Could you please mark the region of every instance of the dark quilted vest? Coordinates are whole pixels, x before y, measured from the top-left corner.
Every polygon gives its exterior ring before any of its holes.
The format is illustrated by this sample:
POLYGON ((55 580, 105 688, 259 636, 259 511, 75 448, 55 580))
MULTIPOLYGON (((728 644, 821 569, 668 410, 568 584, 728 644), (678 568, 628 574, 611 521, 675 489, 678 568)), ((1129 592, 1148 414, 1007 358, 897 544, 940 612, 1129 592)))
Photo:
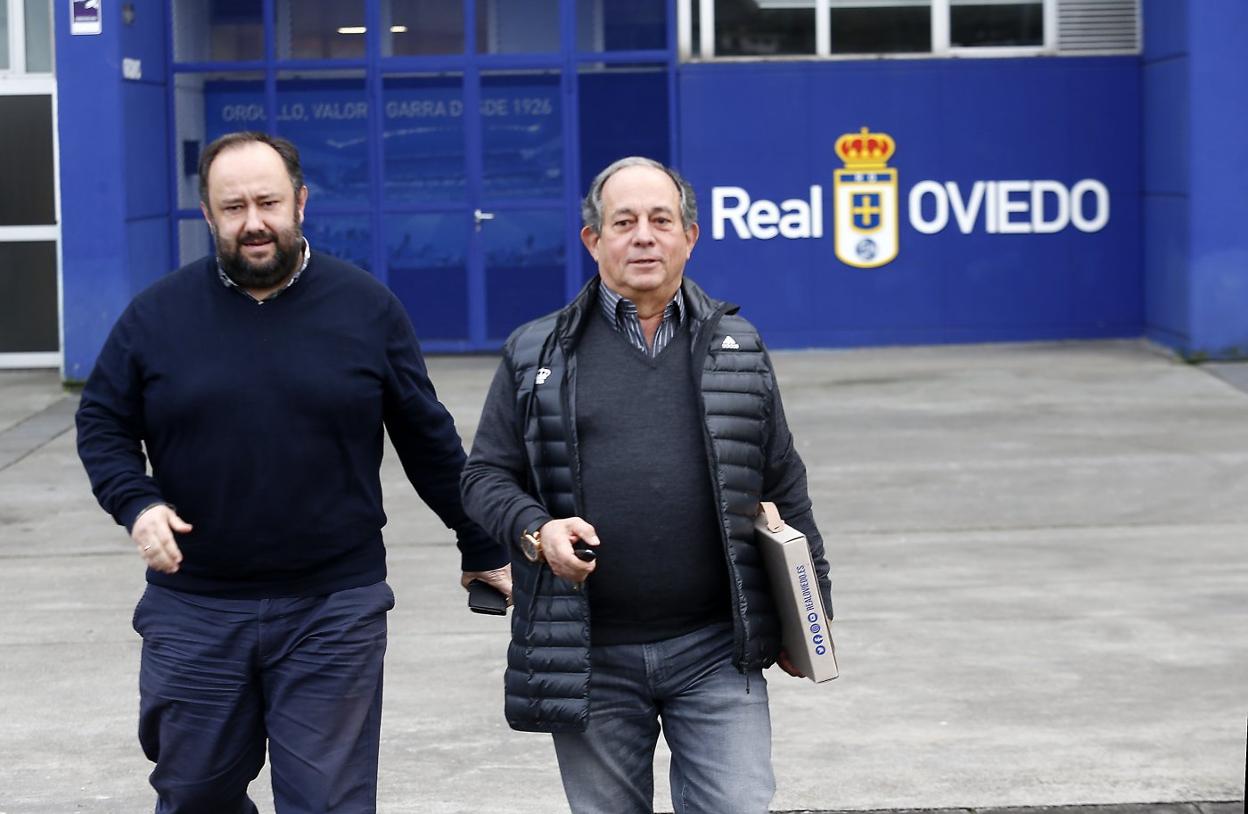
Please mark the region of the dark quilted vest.
MULTIPOLYGON (((780 649, 780 624, 772 603, 767 577, 754 541, 753 519, 760 499, 774 378, 756 328, 736 314, 737 307, 711 299, 687 277, 682 286, 691 321, 692 370, 697 374, 712 488, 716 500, 732 590, 735 665, 742 671, 769 667, 780 649)), ((589 612, 587 599, 576 586, 557 577, 545 565, 514 559, 514 608, 505 682, 505 714, 512 728, 527 731, 581 731, 587 726, 589 701, 589 612)), ((597 280, 595 276, 567 308, 517 329, 503 349, 515 374, 517 420, 521 421, 530 468, 530 491, 538 496, 554 518, 580 515, 580 483, 575 420, 576 344, 585 320, 597 307, 597 280)))

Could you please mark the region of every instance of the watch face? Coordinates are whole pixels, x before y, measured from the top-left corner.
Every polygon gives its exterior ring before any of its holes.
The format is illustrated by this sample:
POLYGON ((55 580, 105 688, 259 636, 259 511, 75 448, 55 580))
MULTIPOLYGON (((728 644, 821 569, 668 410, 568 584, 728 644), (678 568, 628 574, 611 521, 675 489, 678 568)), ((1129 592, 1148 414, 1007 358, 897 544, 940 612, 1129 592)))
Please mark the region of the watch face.
POLYGON ((532 562, 537 562, 540 557, 540 550, 539 546, 535 544, 534 538, 530 534, 526 534, 521 537, 520 544, 522 551, 526 558, 532 562))

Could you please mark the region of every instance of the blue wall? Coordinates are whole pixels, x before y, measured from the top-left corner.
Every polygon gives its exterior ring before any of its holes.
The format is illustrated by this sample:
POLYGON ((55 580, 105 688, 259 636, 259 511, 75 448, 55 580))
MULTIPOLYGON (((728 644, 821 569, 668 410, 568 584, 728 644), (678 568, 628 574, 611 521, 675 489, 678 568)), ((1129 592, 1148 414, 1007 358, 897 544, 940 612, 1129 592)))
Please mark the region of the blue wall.
POLYGON ((1191 354, 1240 357, 1248 355, 1248 241, 1245 237, 1248 218, 1248 92, 1248 62, 1243 54, 1248 35, 1248 3, 1236 0, 1189 5, 1191 121, 1187 154, 1191 191, 1190 230, 1191 309, 1194 331, 1187 351, 1191 354))
MULTIPOLYGON (((1140 99, 1136 57, 1088 59, 930 60, 686 65, 681 69, 679 134, 683 170, 699 192, 701 236, 688 272, 718 294, 745 305, 774 347, 1046 339, 1140 335, 1144 322, 1140 248, 1140 99), (947 227, 932 235, 915 228, 908 213, 910 192, 922 181, 956 185, 961 200, 968 203, 977 180, 1053 180, 1068 190, 1086 178, 1102 183, 1109 194, 1109 220, 1100 230, 1084 232, 1071 226, 1049 234, 990 233, 984 206, 967 234, 950 217, 947 227), (833 174, 844 165, 833 148, 838 137, 864 127, 891 135, 897 146, 888 166, 897 169, 899 248, 896 260, 877 268, 857 268, 839 261, 833 250, 834 223, 833 174), (753 201, 809 198, 811 185, 821 186, 822 237, 741 239, 732 227, 715 240, 714 187, 743 187, 753 201)), ((934 219, 936 202, 932 194, 923 198, 919 221, 934 219)), ((1030 216, 1022 210, 1010 216, 1016 228, 1030 216)), ((1031 197, 1021 190, 1009 198, 1020 206, 1031 197)), ((1056 198, 1045 198, 1056 219, 1056 198)), ((1082 213, 1092 218, 1090 197, 1082 213)))
POLYGON ((123 23, 120 3, 103 3, 101 35, 71 36, 68 15, 70 3, 55 3, 62 226, 62 282, 65 379, 85 380, 112 325, 135 293, 171 268, 169 237, 168 184, 169 166, 165 80, 166 22, 163 3, 137 3, 133 23, 123 23), (140 59, 142 79, 122 79, 123 58, 140 59))
POLYGON ((1248 33, 1248 5, 1239 0, 1208 0, 1198 5, 1181 0, 1144 0, 1145 46, 1141 69, 1144 113, 1143 148, 1144 221, 1142 238, 1144 247, 1147 335, 1193 358, 1248 356, 1248 248, 1243 225, 1248 222, 1248 197, 1243 192, 1244 179, 1248 179, 1248 98, 1248 63, 1241 52, 1248 33))
MULTIPOLYGON (((675 157, 700 194, 702 232, 689 272, 718 295, 744 303, 776 347, 1012 340, 1147 335, 1192 356, 1248 356, 1248 197, 1241 190, 1248 171, 1248 63, 1240 53, 1248 35, 1248 4, 1240 0, 1144 0, 1145 51, 1142 57, 835 61, 686 64, 677 69, 675 157), (858 268, 839 260, 833 249, 838 213, 833 176, 844 165, 833 149, 837 137, 865 126, 895 139, 896 208, 898 256, 879 268, 858 268), (1067 227, 1052 233, 992 233, 984 204, 961 228, 953 211, 940 231, 921 227, 935 216, 936 194, 965 207, 977 184, 1017 181, 1024 187, 1001 198, 1021 208, 1005 222, 1018 228, 1030 218, 1028 183, 1051 182, 1067 192, 1090 179, 1108 194, 1109 218, 1099 229, 1067 227), (811 186, 818 187, 819 221, 811 237, 743 237, 721 216, 722 239, 715 239, 714 189, 736 188, 758 201, 811 204, 811 186), (916 184, 928 189, 914 214, 909 205, 916 184)), ((136 4, 137 19, 123 23, 120 4, 105 3, 102 35, 71 37, 67 3, 57 3, 58 122, 60 138, 65 374, 70 380, 85 378, 110 327, 134 294, 173 266, 169 207, 171 170, 166 3, 136 4), (122 58, 142 60, 142 79, 122 79, 122 58)), ((586 92, 579 123, 583 179, 619 152, 655 152, 625 129, 594 135, 592 111, 600 94, 586 92)), ((641 98, 626 92, 624 108, 641 98)))

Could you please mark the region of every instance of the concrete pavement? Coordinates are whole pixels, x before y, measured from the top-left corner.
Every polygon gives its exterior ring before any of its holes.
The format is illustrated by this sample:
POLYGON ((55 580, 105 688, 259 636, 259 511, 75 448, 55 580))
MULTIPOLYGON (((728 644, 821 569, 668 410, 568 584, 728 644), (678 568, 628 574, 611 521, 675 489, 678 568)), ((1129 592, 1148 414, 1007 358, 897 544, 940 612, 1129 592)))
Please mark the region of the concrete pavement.
MULTIPOLYGON (((810 474, 813 498, 832 561, 842 679, 820 687, 770 672, 777 778, 776 812, 911 809, 992 810, 1008 807, 1101 806, 1099 814, 1227 814, 1243 805, 1248 683, 1248 396, 1233 385, 1248 368, 1187 365, 1143 343, 1127 341, 776 353, 786 406, 810 474)), ((135 740, 139 643, 128 622, 143 585, 140 564, 125 536, 95 505, 74 450, 73 405, 51 372, 0 373, 0 814, 151 811, 148 766, 135 740)), ((381 763, 381 812, 566 812, 548 737, 510 732, 501 716, 505 624, 467 612, 448 535, 407 486, 395 457, 385 463, 391 581, 399 601, 392 615, 381 763)), ((471 436, 495 360, 484 356, 431 359, 433 379, 466 438, 471 436)), ((263 813, 273 811, 264 775, 252 788, 263 813)), ((664 789, 657 809, 672 810, 664 789)))

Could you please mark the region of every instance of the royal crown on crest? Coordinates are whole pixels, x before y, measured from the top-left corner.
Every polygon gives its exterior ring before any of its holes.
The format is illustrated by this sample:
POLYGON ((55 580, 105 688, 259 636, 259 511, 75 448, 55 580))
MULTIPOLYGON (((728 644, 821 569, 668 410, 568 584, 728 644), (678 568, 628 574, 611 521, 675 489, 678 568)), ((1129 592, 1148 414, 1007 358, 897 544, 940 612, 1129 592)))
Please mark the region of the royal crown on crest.
POLYGON ((865 125, 858 133, 846 133, 836 140, 835 149, 847 168, 860 168, 864 169, 883 168, 895 151, 895 141, 886 133, 871 133, 865 125))

